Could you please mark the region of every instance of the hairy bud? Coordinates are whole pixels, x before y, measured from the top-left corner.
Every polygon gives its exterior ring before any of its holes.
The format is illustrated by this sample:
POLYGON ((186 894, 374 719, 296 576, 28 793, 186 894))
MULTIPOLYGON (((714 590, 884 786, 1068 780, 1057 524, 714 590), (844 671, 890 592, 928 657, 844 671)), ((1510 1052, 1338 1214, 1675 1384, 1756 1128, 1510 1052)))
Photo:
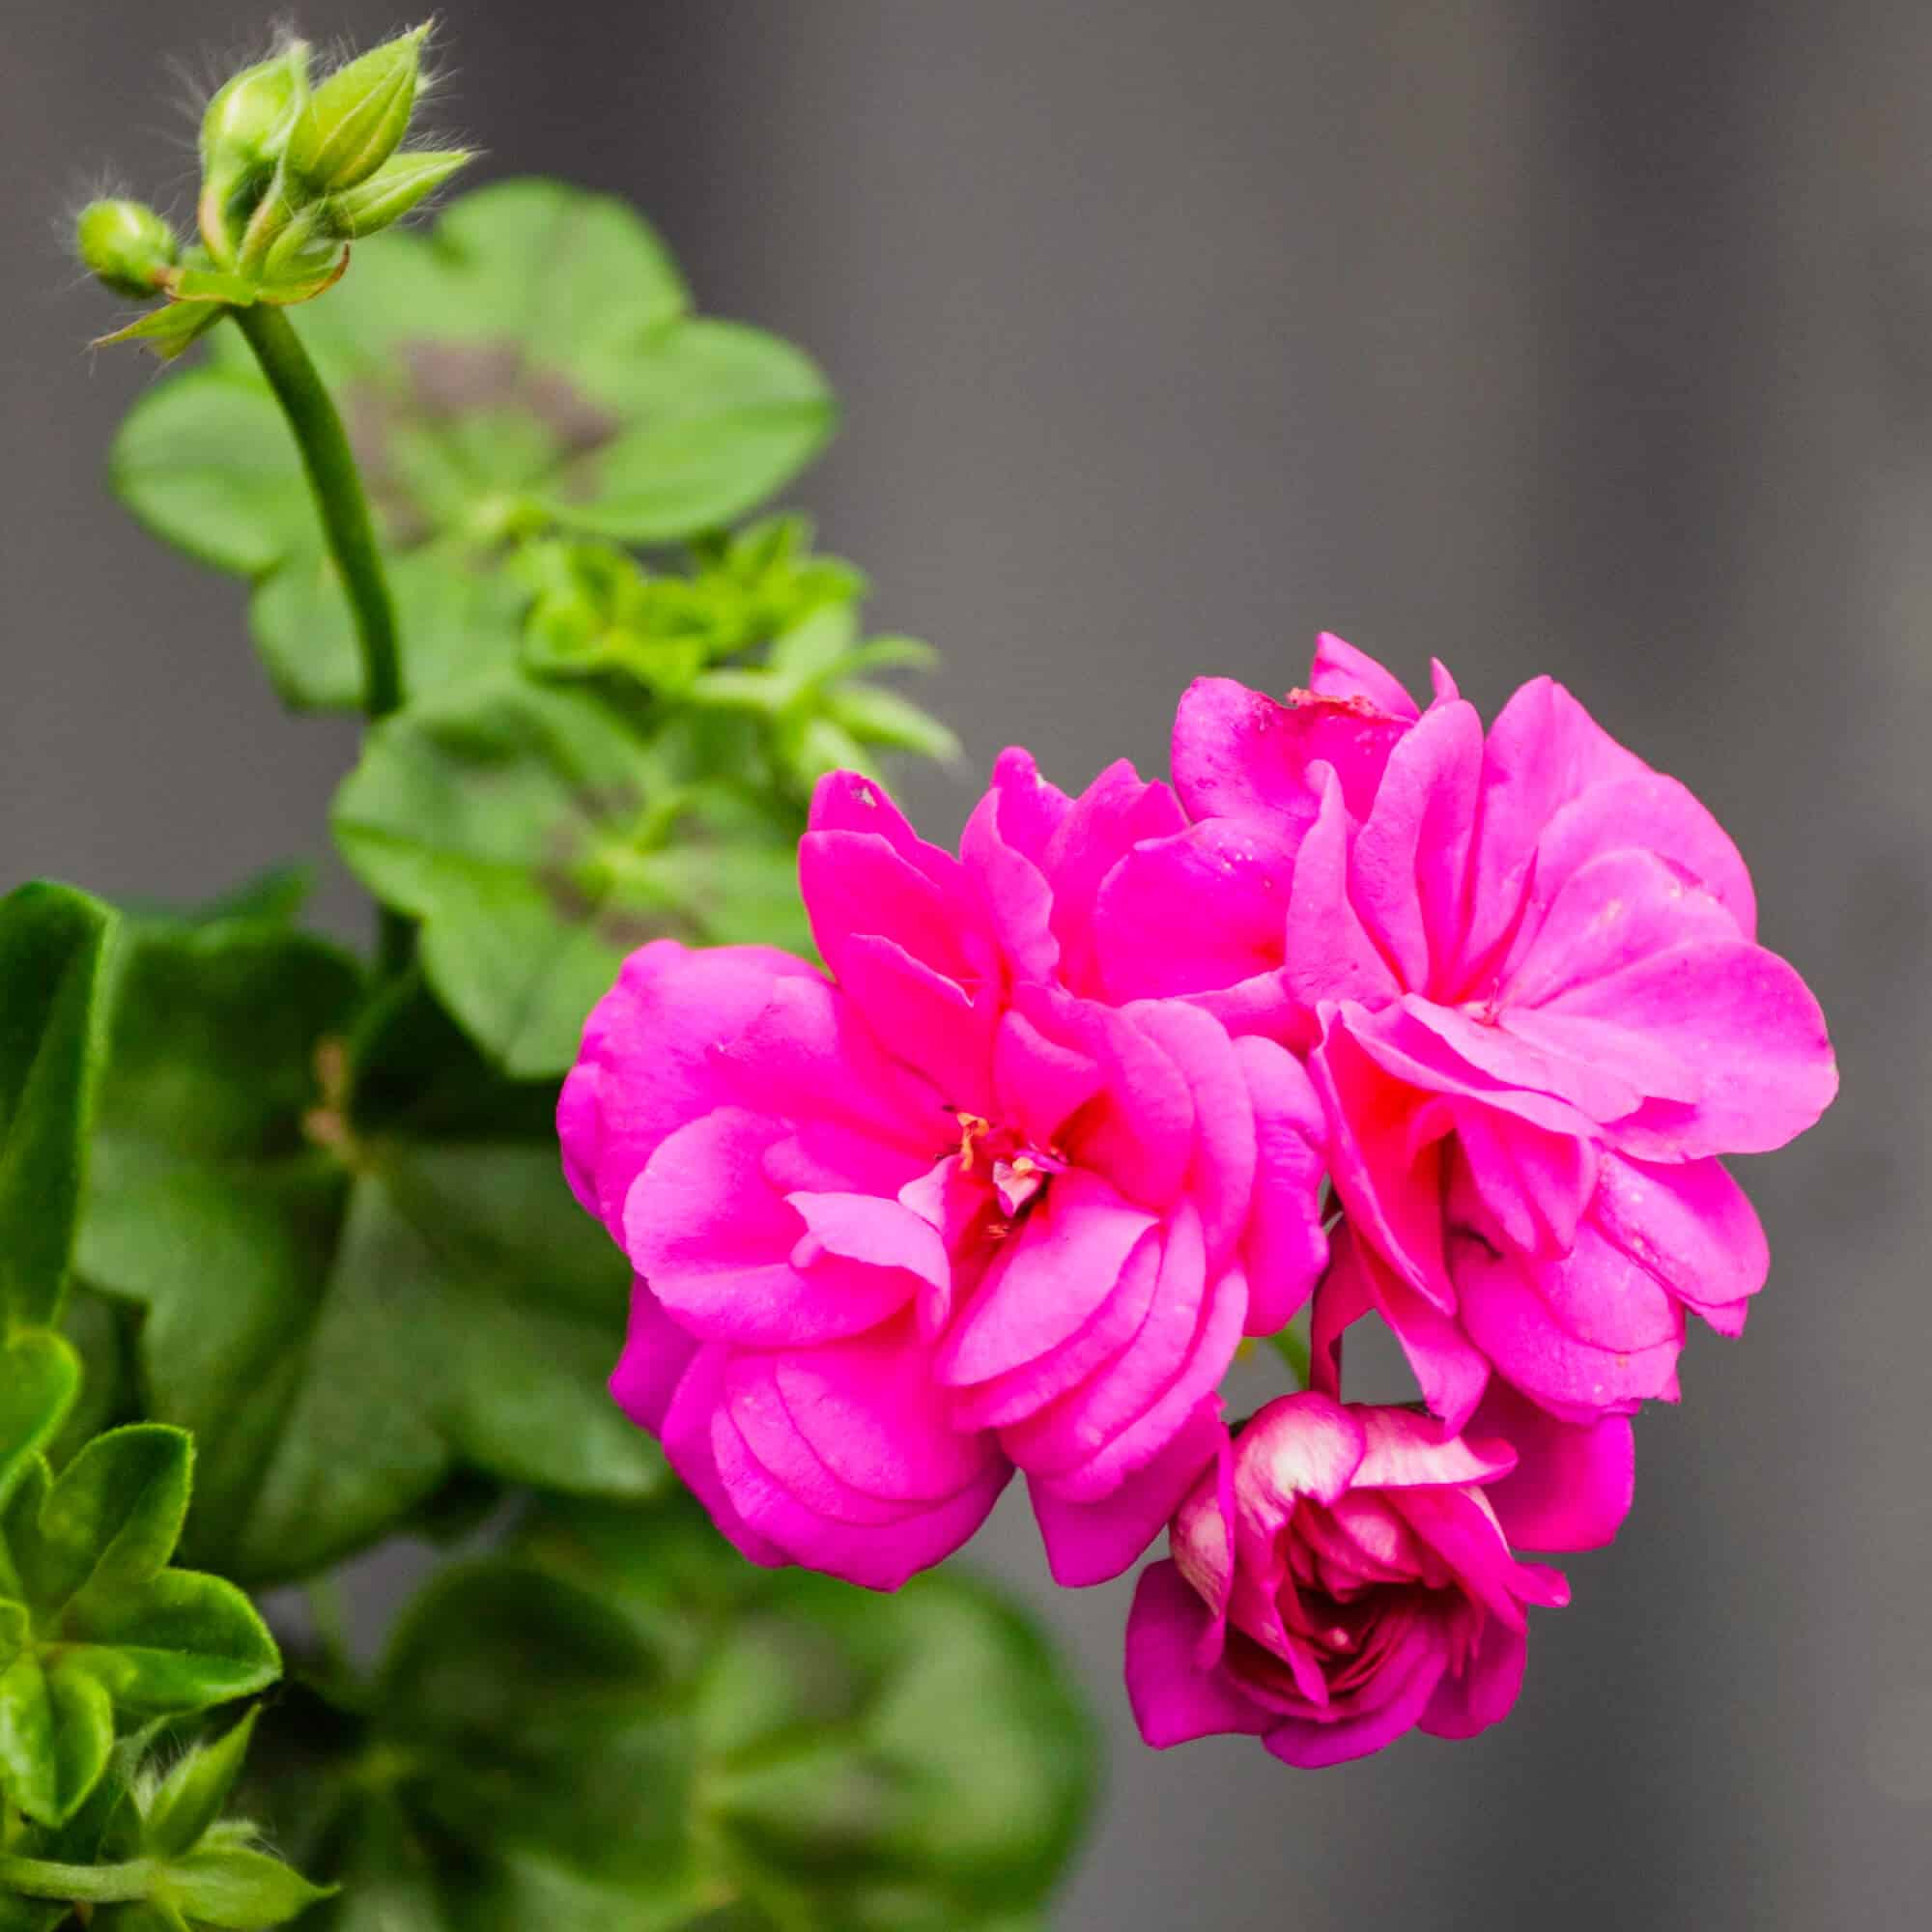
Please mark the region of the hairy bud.
POLYGON ((164 218, 147 205, 128 199, 101 199, 88 204, 77 218, 75 236, 76 250, 87 269, 114 293, 136 298, 154 296, 165 271, 177 263, 180 248, 176 235, 164 218))
POLYGON ((315 88, 294 124, 283 156, 289 171, 309 189, 326 194, 337 193, 367 182, 396 151, 408 129, 419 80, 422 46, 430 29, 427 23, 352 61, 315 88))
POLYGON ((330 198, 327 206, 335 232, 346 239, 362 239, 393 224, 440 187, 473 157, 469 150, 407 152, 397 154, 364 182, 330 198))
POLYGON ((246 69, 230 78, 214 95, 204 115, 199 138, 204 174, 244 170, 272 162, 307 95, 307 46, 293 41, 276 57, 246 69))

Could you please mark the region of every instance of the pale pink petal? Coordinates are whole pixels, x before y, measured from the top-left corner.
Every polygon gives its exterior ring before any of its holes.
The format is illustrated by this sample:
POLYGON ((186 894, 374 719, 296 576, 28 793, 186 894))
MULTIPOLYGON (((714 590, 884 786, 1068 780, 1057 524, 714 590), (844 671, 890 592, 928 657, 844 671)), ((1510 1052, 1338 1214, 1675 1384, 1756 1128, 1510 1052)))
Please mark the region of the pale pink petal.
POLYGON ((1365 1452, 1352 1481, 1358 1490, 1401 1489, 1420 1486, 1485 1484, 1507 1473, 1513 1463, 1509 1453, 1497 1453, 1496 1444, 1483 1442, 1474 1431, 1459 1435, 1447 1435, 1438 1421, 1405 1407, 1364 1406, 1357 1411, 1365 1435, 1365 1452))
POLYGON ((1139 1580, 1126 1625, 1125 1679, 1132 1712, 1145 1743, 1159 1750, 1204 1736, 1226 1733, 1261 1736, 1278 1721, 1275 1715, 1246 1697, 1224 1668, 1204 1669, 1195 1660, 1213 1616, 1173 1562, 1150 1565, 1139 1580))
POLYGON ((1498 1379, 1493 1379, 1466 1432, 1472 1442, 1493 1437, 1516 1452, 1516 1467, 1485 1490, 1508 1542, 1519 1548, 1562 1551, 1600 1548, 1611 1543, 1629 1513, 1634 1493, 1634 1435, 1629 1417, 1610 1415, 1584 1427, 1562 1422, 1498 1379))
POLYGON ((1235 1496, 1241 1522, 1263 1537, 1272 1536, 1290 1518, 1299 1497, 1333 1504, 1351 1487, 1369 1448, 1360 1411, 1309 1390, 1275 1399, 1255 1414, 1235 1441, 1235 1496))
POLYGON ((1137 1562, 1213 1460, 1225 1432, 1219 1420, 1220 1401, 1208 1397, 1155 1458, 1125 1479, 1111 1494, 1092 1502, 1073 1502, 1057 1493, 1050 1479, 1030 1478, 1029 1492, 1054 1580, 1065 1587, 1084 1587, 1111 1579, 1137 1562))

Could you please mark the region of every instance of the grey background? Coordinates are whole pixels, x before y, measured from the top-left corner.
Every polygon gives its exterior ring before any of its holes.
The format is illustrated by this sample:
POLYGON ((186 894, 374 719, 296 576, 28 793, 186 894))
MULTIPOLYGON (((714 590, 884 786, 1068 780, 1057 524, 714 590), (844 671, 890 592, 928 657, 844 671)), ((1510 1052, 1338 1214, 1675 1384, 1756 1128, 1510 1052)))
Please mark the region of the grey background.
MULTIPOLYGON (((1527 1693, 1510 1724, 1468 1746, 1414 1742, 1362 1766, 1298 1776, 1230 1741, 1156 1757, 1135 1743, 1116 1678, 1125 1588, 1055 1596, 1010 1511, 989 1548, 1074 1645, 1112 1728, 1114 1774, 1103 1828, 1057 1919, 1068 1932, 1192 1926, 1913 1927, 1932 1895, 1932 1511, 1927 1450, 1925 874, 1932 690, 1932 13, 1915 0, 1495 0, 1110 5, 454 1, 442 122, 488 143, 494 171, 550 170, 637 198, 669 234, 709 305, 792 333, 825 359, 849 405, 844 438, 801 491, 831 545, 875 572, 880 620, 933 636, 948 661, 930 694, 983 762, 1012 736, 1074 785, 1120 752, 1159 770, 1173 696, 1206 670, 1286 689, 1325 625, 1417 676, 1436 652, 1487 708, 1534 670, 1556 672, 1621 736, 1693 785, 1742 838, 1764 898, 1766 937, 1810 975, 1835 1023, 1846 1094, 1820 1131, 1748 1175, 1773 1234, 1776 1274, 1743 1344, 1692 1341, 1684 1408, 1645 1419, 1636 1514, 1619 1546, 1573 1564, 1577 1605, 1540 1620, 1527 1693)), ((351 732, 279 718, 242 640, 240 588, 163 554, 117 514, 99 481, 108 435, 146 374, 131 355, 85 355, 107 302, 74 284, 56 234, 103 163, 186 199, 190 123, 168 56, 245 51, 265 17, 229 0, 9 0, 0 11, 0 877, 54 872, 106 891, 203 892, 318 838, 351 732)), ((304 25, 364 42, 400 23, 385 5, 337 0, 304 25)), ((969 801, 965 781, 924 775, 910 789, 928 825, 950 833, 969 801)))

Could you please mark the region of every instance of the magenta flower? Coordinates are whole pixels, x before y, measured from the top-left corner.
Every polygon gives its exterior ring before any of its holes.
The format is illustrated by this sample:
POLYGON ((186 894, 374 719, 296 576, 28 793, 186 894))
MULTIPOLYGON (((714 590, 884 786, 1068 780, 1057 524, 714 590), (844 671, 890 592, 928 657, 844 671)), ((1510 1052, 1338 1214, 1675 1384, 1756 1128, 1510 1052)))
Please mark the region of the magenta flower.
POLYGON ((1177 782, 1195 824, 1136 850, 1109 883, 1102 934, 1122 933, 1217 867, 1228 884, 1198 920, 1163 922, 1158 949, 1122 952, 1114 994, 1179 994, 1304 1050, 1330 1122, 1333 1179, 1352 1235, 1317 1303, 1318 1341, 1325 1348, 1360 1313, 1378 1309, 1398 1333, 1432 1408, 1460 1430, 1494 1370, 1553 1413, 1581 1422, 1674 1394, 1687 1307, 1734 1335, 1768 1266, 1757 1218, 1717 1156, 1776 1149, 1818 1119, 1837 1082, 1822 1014, 1795 970, 1755 943, 1752 889, 1737 849, 1695 798, 1609 739, 1564 689, 1544 678, 1519 690, 1488 731, 1438 665, 1434 703, 1421 713, 1385 670, 1337 639, 1322 639, 1308 690, 1280 704, 1221 679, 1198 682, 1182 701, 1175 734, 1177 782))
MULTIPOLYGON (((1510 1553, 1508 1499, 1499 1483, 1514 1460, 1503 1445, 1444 1436, 1437 1424, 1407 1409, 1342 1405, 1315 1392, 1269 1403, 1220 1454, 1180 1506, 1170 1528, 1172 1559, 1150 1566, 1139 1580, 1126 1634, 1126 1678, 1134 1714, 1147 1743, 1160 1749, 1214 1732, 1260 1736, 1272 1755, 1295 1766, 1319 1767, 1373 1753, 1414 1727, 1446 1738, 1471 1737, 1513 1708, 1525 1667, 1527 1606, 1564 1605, 1569 1589, 1558 1572, 1518 1560, 1510 1553)), ((1541 1498, 1521 1497, 1533 1515, 1541 1498)))
POLYGON ((761 1563, 793 1561, 884 1589, 948 1554, 977 1529, 1014 1466, 1024 1470, 1056 1577, 1075 1583, 1118 1574, 1140 1554, 1208 1458, 1219 1431, 1217 1386, 1242 1335, 1274 1332, 1306 1299, 1327 1258, 1317 1211, 1322 1135, 1320 1102, 1292 1054, 1184 1003, 1099 998, 1094 912, 1104 883, 1135 842, 1183 823, 1171 794, 1117 765, 1075 802, 1043 784, 1023 753, 1007 753, 954 856, 921 841, 876 785, 846 774, 821 784, 801 854, 802 887, 831 980, 792 956, 751 947, 695 952, 664 941, 637 952, 590 1020, 558 1114, 571 1180, 637 1267, 632 1334, 612 1389, 740 1548, 761 1563))

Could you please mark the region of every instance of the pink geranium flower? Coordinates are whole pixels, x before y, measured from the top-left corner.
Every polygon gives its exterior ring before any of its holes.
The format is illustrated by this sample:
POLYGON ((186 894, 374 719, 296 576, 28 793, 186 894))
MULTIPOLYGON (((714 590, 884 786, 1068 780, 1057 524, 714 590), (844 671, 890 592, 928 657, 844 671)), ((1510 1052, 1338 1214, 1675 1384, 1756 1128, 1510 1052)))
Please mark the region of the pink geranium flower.
POLYGON ((1305 1050, 1331 1126, 1333 1179, 1350 1232, 1317 1306, 1320 1345, 1372 1307, 1395 1327, 1432 1407, 1460 1430, 1493 1370, 1552 1412, 1581 1423, 1674 1394, 1686 1307, 1736 1334, 1768 1264, 1757 1218, 1718 1156, 1775 1149, 1813 1122, 1835 1092, 1835 1071, 1820 1009, 1791 965, 1756 944, 1751 883, 1733 843, 1690 793, 1612 741, 1562 687, 1542 678, 1518 691, 1488 731, 1438 665, 1434 703, 1421 712, 1384 669, 1338 639, 1322 639, 1307 690, 1280 704, 1225 680, 1202 680, 1184 697, 1175 730, 1176 783, 1194 823, 1138 847, 1112 876, 1096 917, 1103 948, 1212 868, 1228 882, 1202 919, 1162 923, 1157 947, 1119 951, 1113 996, 1179 994, 1305 1050))
MULTIPOLYGON (((1147 1743, 1161 1748, 1214 1732, 1257 1735, 1278 1759, 1312 1768, 1369 1754, 1414 1727, 1449 1739, 1471 1736, 1508 1715, 1523 1678, 1528 1606, 1564 1605, 1570 1593, 1560 1574, 1512 1556, 1507 1486, 1514 1456, 1503 1444, 1444 1436, 1437 1424, 1407 1409, 1352 1406, 1311 1392, 1269 1403, 1221 1453, 1178 1510, 1169 1532, 1173 1560, 1152 1564, 1141 1577, 1127 1626, 1126 1678, 1133 1710, 1147 1743)), ((1628 1490, 1613 1462, 1608 1469, 1566 1471, 1566 1488, 1628 1490)), ((1548 1532, 1552 1521, 1533 1520, 1548 1498, 1525 1492, 1519 1498, 1533 1530, 1548 1532)))
POLYGON ((1220 1380, 1242 1335, 1274 1332, 1305 1300, 1326 1259, 1317 1213, 1322 1130, 1319 1101, 1293 1056, 1184 1002, 1103 998, 1094 913, 1104 881, 1138 840, 1183 824, 1172 795, 1117 765, 1076 801, 1042 783, 1024 753, 1008 753, 953 856, 919 839, 876 784, 846 774, 823 782, 800 854, 803 889, 829 977, 769 949, 644 947, 591 1017, 558 1116, 572 1184, 626 1249, 638 1272, 631 1338, 612 1388, 739 1547, 758 1562, 797 1562, 886 1589, 954 1549, 980 1523, 1014 1466, 1024 1470, 1056 1577, 1095 1581, 1137 1558, 1214 1446, 1220 1380))

